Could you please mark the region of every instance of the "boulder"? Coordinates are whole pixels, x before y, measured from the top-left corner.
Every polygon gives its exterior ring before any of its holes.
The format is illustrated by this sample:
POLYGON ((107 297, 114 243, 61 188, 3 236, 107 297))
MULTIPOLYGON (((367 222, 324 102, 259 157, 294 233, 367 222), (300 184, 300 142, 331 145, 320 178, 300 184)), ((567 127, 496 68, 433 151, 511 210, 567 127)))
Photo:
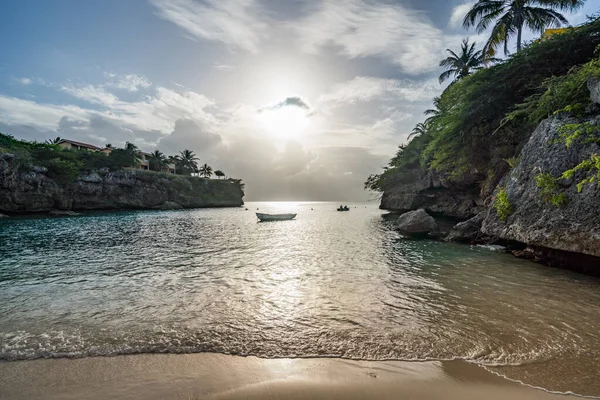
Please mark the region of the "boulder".
POLYGON ((466 221, 456 224, 452 229, 446 238, 447 241, 463 242, 470 243, 479 242, 483 242, 482 235, 480 231, 482 223, 485 217, 485 212, 482 212, 474 217, 466 221))
POLYGON ((438 226, 434 218, 431 216, 423 209, 418 209, 418 210, 405 213, 400 216, 397 221, 397 228, 402 235, 411 236, 420 236, 429 234, 438 231, 438 226))
POLYGON ((591 101, 596 104, 600 104, 600 77, 590 77, 587 83, 587 86, 590 92, 591 101))

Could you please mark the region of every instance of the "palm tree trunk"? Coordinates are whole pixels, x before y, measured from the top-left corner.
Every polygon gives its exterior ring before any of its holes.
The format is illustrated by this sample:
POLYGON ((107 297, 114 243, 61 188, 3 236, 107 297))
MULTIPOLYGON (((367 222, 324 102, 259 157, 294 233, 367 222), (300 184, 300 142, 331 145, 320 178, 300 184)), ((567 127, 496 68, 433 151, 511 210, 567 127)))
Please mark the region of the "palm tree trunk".
POLYGON ((522 32, 523 25, 522 23, 518 26, 517 43, 517 52, 518 54, 521 50, 522 32))

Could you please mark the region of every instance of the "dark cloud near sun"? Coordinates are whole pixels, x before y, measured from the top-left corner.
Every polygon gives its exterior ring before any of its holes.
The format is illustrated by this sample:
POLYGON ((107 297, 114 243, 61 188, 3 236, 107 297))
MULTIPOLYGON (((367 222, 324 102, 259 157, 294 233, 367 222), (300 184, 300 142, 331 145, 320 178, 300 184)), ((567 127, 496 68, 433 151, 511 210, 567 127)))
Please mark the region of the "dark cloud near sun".
POLYGON ((311 108, 307 102, 301 97, 295 96, 285 98, 283 101, 271 106, 265 107, 259 110, 259 112, 270 110, 277 110, 286 107, 296 107, 307 110, 311 110, 311 108))

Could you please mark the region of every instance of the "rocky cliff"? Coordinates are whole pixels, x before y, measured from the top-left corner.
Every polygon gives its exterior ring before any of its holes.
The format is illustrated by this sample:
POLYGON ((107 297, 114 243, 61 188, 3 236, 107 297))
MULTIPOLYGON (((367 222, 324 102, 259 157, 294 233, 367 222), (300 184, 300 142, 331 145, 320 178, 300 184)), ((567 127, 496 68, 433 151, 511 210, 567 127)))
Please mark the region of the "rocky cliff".
POLYGON ((214 207, 234 207, 243 205, 243 191, 239 182, 227 180, 211 180, 194 177, 173 175, 137 170, 101 171, 91 172, 66 182, 51 178, 45 168, 30 167, 23 170, 19 161, 13 154, 0 154, 0 213, 22 213, 45 212, 53 210, 70 210, 74 211, 124 209, 160 209, 214 207))
POLYGON ((473 176, 470 181, 459 184, 454 183, 450 184, 435 172, 427 171, 417 167, 406 171, 396 177, 392 187, 384 192, 381 201, 380 208, 396 212, 405 212, 422 208, 431 214, 460 219, 467 219, 479 213, 484 209, 482 201, 479 196, 479 189, 476 183, 478 177, 473 176))
POLYGON ((594 154, 600 155, 600 144, 582 135, 566 146, 563 126, 580 127, 600 125, 600 117, 575 120, 577 119, 555 116, 542 122, 533 133, 520 155, 519 163, 509 174, 504 177, 496 189, 495 196, 502 190, 507 201, 509 213, 503 221, 493 207, 488 210, 482 224, 481 231, 485 234, 507 240, 517 241, 532 246, 584 254, 600 257, 600 192, 597 182, 582 185, 580 193, 576 184, 598 172, 594 170, 580 170, 569 179, 558 179, 555 186, 545 190, 538 183, 540 174, 549 174, 556 178, 560 177, 564 171, 571 169, 594 154), (555 205, 551 203, 552 194, 557 200, 555 205))

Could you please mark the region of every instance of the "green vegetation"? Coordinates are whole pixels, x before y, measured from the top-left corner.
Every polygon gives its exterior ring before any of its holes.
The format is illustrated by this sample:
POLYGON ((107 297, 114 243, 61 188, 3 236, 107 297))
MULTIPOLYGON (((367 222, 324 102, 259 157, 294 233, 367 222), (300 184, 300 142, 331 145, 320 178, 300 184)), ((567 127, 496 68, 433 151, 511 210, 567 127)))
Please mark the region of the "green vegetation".
POLYGON ((507 169, 507 161, 516 157, 539 121, 556 112, 583 112, 590 104, 589 93, 585 84, 590 76, 600 75, 600 58, 594 51, 600 44, 600 18, 595 18, 580 26, 532 43, 499 64, 479 70, 453 83, 434 102, 434 108, 426 111, 427 119, 413 131, 413 138, 408 144, 400 146, 396 154, 382 173, 371 175, 365 184, 366 189, 384 191, 414 174, 415 170, 425 171, 432 170, 457 183, 471 181, 468 177, 486 175, 481 179, 482 197, 489 196, 499 178, 507 169))
MULTIPOLYGON (((107 152, 70 149, 66 149, 60 146, 61 139, 57 138, 42 143, 17 140, 13 136, 0 133, 0 153, 7 153, 14 154, 20 170, 24 172, 32 171, 40 167, 45 169, 48 176, 62 183, 72 182, 81 174, 103 170, 114 171, 126 168, 139 169, 142 161, 142 153, 134 144, 127 142, 124 148, 117 148, 110 145, 106 145, 107 152)), ((213 173, 211 167, 206 164, 199 171, 196 156, 191 150, 183 150, 178 157, 167 157, 157 149, 148 158, 148 165, 150 170, 161 174, 168 168, 169 164, 175 165, 177 174, 184 175, 200 172, 203 177, 210 178, 213 173)), ((217 176, 224 177, 225 175, 221 170, 217 176)), ((235 181, 241 185, 241 181, 229 179, 235 181)))
POLYGON ((540 190, 540 194, 542 198, 547 202, 557 207, 565 205, 568 201, 565 194, 561 190, 557 180, 551 174, 547 173, 541 173, 537 175, 536 174, 535 179, 537 186, 540 190))
POLYGON ((598 187, 600 187, 600 157, 596 154, 592 154, 589 159, 583 161, 572 169, 563 172, 562 177, 567 179, 571 179, 577 172, 582 171, 587 171, 589 175, 587 178, 585 178, 577 183, 577 188, 578 192, 582 191, 585 184, 590 184, 596 182, 598 187))
POLYGON ((581 141, 585 144, 592 143, 600 143, 600 126, 594 125, 588 122, 580 124, 565 124, 558 129, 560 136, 559 142, 565 143, 566 147, 569 148, 575 141, 581 141))
POLYGON ((508 198, 508 195, 505 188, 500 188, 498 192, 494 201, 493 206, 495 209, 498 217, 501 221, 505 221, 511 213, 512 214, 513 210, 512 206, 508 198))
POLYGON ((495 22, 489 39, 485 47, 485 53, 493 55, 499 45, 504 44, 504 52, 508 55, 508 41, 515 33, 517 36, 517 53, 522 50, 522 36, 523 28, 528 28, 536 32, 543 32, 546 27, 558 27, 569 24, 564 16, 555 10, 573 11, 582 6, 585 0, 479 0, 466 15, 463 21, 465 29, 476 25, 477 32, 481 33, 485 31, 495 22))

